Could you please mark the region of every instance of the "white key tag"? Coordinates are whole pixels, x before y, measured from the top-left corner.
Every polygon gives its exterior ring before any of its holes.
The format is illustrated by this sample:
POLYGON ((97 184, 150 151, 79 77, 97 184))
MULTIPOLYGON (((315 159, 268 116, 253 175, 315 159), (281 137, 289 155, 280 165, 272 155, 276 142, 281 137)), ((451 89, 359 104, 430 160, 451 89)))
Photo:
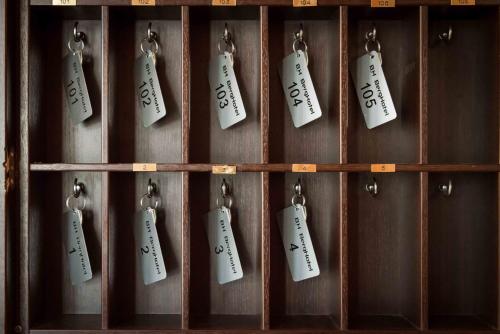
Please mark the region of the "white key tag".
POLYGON ((305 204, 305 198, 301 191, 300 178, 298 182, 295 186, 295 193, 292 199, 292 205, 281 211, 277 215, 278 223, 283 242, 284 249, 292 278, 295 282, 301 281, 313 277, 319 276, 320 271, 306 222, 307 218, 307 214, 305 204))
POLYGON ((141 115, 143 126, 148 127, 156 122, 166 116, 166 109, 156 69, 156 56, 159 50, 159 45, 156 39, 158 35, 151 30, 151 23, 149 23, 147 35, 140 44, 142 55, 137 59, 135 67, 135 82, 137 101, 141 115))
POLYGON ((157 232, 156 225, 157 217, 156 210, 159 205, 160 201, 159 197, 155 196, 156 190, 156 184, 149 179, 147 193, 142 196, 140 202, 141 209, 137 216, 135 224, 135 234, 137 255, 141 268, 144 285, 149 285, 165 279, 167 275, 161 248, 157 232))
POLYGON ((308 68, 308 59, 307 46, 303 39, 303 30, 301 25, 300 30, 294 34, 293 51, 291 54, 284 58, 280 71, 279 70, 283 89, 294 126, 297 128, 309 123, 321 117, 322 113, 319 103, 308 68))
POLYGON ((65 252, 68 258, 70 273, 70 278, 72 285, 79 285, 92 278, 92 271, 84 235, 82 226, 83 222, 83 211, 85 207, 86 201, 84 197, 81 193, 83 192, 83 184, 78 182, 76 178, 75 180, 73 192, 66 200, 66 205, 69 210, 68 212, 64 213, 64 220, 65 226, 64 230, 65 240, 65 252))
POLYGON ((223 179, 222 188, 222 198, 217 198, 217 208, 209 212, 205 217, 205 228, 207 233, 209 244, 211 268, 216 275, 218 283, 222 285, 243 278, 243 272, 237 249, 231 225, 231 214, 232 198, 229 194, 228 186, 223 179))
POLYGON ((87 87, 82 65, 83 59, 83 50, 85 46, 85 34, 82 32, 77 30, 78 22, 74 24, 73 37, 68 42, 69 54, 63 59, 63 83, 66 100, 71 120, 75 124, 82 122, 92 116, 93 112, 87 87))
POLYGON ((397 115, 389 90, 382 68, 382 60, 380 43, 376 38, 376 30, 374 26, 372 31, 367 33, 365 46, 366 54, 357 59, 351 69, 351 74, 365 122, 368 129, 371 129, 395 119, 397 115), (370 51, 369 45, 376 45, 376 50, 370 51))
POLYGON ((209 63, 209 80, 211 100, 217 111, 219 121, 221 129, 226 129, 243 120, 247 117, 233 67, 234 61, 234 56, 236 49, 226 24, 223 36, 218 44, 219 55, 209 63), (222 49, 222 43, 225 43, 222 49))

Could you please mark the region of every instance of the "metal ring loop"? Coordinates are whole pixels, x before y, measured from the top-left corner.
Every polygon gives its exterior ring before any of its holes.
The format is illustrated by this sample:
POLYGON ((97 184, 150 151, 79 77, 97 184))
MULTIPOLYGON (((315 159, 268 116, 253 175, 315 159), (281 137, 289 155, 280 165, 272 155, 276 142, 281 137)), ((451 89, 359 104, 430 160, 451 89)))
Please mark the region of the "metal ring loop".
POLYGON ((448 42, 452 39, 453 30, 451 24, 448 28, 448 32, 445 32, 438 34, 439 39, 443 41, 448 42))
POLYGON ((75 41, 74 39, 70 39, 67 45, 69 50, 74 54, 83 52, 83 50, 85 46, 84 40, 82 39, 78 40, 80 41, 75 41))
POLYGON ((67 208, 74 211, 74 210, 78 210, 82 211, 85 209, 86 205, 86 201, 85 197, 76 197, 73 195, 69 195, 66 200, 66 204, 67 208))
POLYGON ((300 195, 294 194, 292 198, 291 202, 294 207, 297 207, 298 204, 302 204, 300 205, 305 206, 306 202, 306 199, 304 195, 300 195), (299 199, 301 199, 300 203, 299 200, 299 199))
POLYGON ((143 195, 140 200, 140 206, 142 210, 149 208, 157 209, 160 205, 160 203, 161 201, 159 197, 152 195, 154 196, 149 196, 147 192, 146 194, 143 195), (147 203, 146 201, 147 199, 147 203))
POLYGON ((155 38, 151 40, 153 41, 149 41, 148 37, 146 37, 141 41, 140 46, 140 48, 142 52, 146 55, 149 55, 149 51, 150 52, 154 54, 157 54, 159 50, 159 45, 155 38), (145 48, 144 44, 146 41, 149 45, 149 47, 147 48, 145 48))
POLYGON ((306 43, 303 38, 303 27, 301 23, 299 31, 295 32, 294 31, 293 37, 294 35, 294 40, 292 46, 293 50, 295 53, 299 50, 302 50, 304 53, 306 65, 308 65, 308 47, 306 43))
POLYGON ((365 51, 368 53, 372 51, 376 51, 378 53, 382 52, 381 51, 381 45, 379 41, 375 39, 368 39, 365 43, 365 51), (377 47, 373 50, 370 50, 369 45, 372 44, 376 46, 377 47))

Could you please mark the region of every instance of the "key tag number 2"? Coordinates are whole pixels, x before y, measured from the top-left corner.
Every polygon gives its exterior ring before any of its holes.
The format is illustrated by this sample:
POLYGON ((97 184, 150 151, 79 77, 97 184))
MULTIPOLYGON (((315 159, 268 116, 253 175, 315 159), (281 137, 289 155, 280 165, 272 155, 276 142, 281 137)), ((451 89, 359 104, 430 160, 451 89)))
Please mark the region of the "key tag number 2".
POLYGON ((156 211, 160 202, 160 198, 155 195, 156 191, 156 184, 149 179, 147 189, 147 193, 142 196, 140 200, 140 205, 141 209, 136 220, 135 227, 135 233, 137 254, 141 267, 144 285, 149 285, 164 279, 168 276, 167 275, 157 232, 156 226, 157 216, 156 211))
POLYGON ((382 68, 381 46, 376 37, 376 29, 374 26, 372 31, 366 33, 365 38, 365 48, 366 54, 360 57, 356 60, 355 65, 351 67, 351 74, 365 122, 368 130, 395 119, 397 115, 389 90, 382 68), (376 46, 376 50, 371 50, 372 45, 376 46))
POLYGON ((135 71, 135 83, 137 99, 144 128, 150 126, 162 118, 166 116, 166 110, 157 73, 156 68, 156 56, 159 50, 159 45, 157 41, 157 34, 151 30, 152 23, 149 23, 146 37, 141 41, 140 46, 142 54, 136 62, 135 71))
POLYGON ((305 204, 305 197, 302 193, 302 188, 300 180, 294 185, 295 193, 292 198, 292 205, 277 214, 279 228, 282 238, 284 248, 292 279, 296 282, 320 275, 320 271, 312 243, 307 225, 307 214, 305 204))
POLYGON ((85 34, 78 30, 78 22, 74 23, 73 36, 69 41, 67 45, 70 53, 64 58, 63 81, 66 100, 72 122, 75 124, 82 122, 93 115, 92 109, 89 95, 82 66, 83 60, 83 50, 85 46, 85 34))
POLYGON ((209 71, 209 81, 211 98, 217 112, 221 129, 226 129, 246 118, 246 112, 243 103, 233 67, 234 63, 234 56, 236 49, 226 23, 223 35, 218 44, 218 50, 220 54, 210 62, 209 71))
POLYGON ((223 178, 221 189, 221 197, 217 199, 217 208, 206 215, 205 223, 209 244, 211 266, 216 275, 218 283, 222 285, 243 278, 243 273, 231 225, 231 214, 232 198, 229 194, 229 187, 223 178))
POLYGON ((65 243, 65 252, 68 258, 70 273, 70 278, 72 285, 79 285, 92 278, 92 271, 90 263, 84 235, 82 227, 83 221, 83 210, 85 209, 86 201, 82 193, 85 186, 76 179, 74 179, 73 192, 66 200, 66 205, 69 211, 64 214, 65 228, 64 227, 65 243))
POLYGON ((308 60, 307 45, 303 38, 303 29, 301 24, 299 31, 294 33, 293 49, 293 53, 284 58, 280 72, 283 89, 294 126, 297 128, 309 123, 321 117, 322 113, 313 84, 308 68, 308 60))

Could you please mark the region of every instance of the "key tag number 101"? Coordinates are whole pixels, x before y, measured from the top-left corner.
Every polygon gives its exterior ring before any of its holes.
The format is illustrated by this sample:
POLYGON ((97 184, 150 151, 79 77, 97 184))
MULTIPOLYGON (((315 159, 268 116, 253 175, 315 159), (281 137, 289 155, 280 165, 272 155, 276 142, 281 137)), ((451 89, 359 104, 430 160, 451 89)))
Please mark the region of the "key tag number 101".
POLYGON ((68 258, 70 273, 70 278, 72 285, 79 285, 92 278, 92 271, 82 226, 83 222, 83 211, 85 208, 86 200, 83 194, 84 185, 75 178, 73 188, 73 192, 66 200, 66 205, 69 211, 64 214, 65 228, 64 226, 65 244, 65 252, 68 258))
POLYGON ((355 65, 351 67, 351 74, 361 108, 367 128, 371 129, 378 126, 395 119, 397 115, 389 90, 382 68, 381 46, 376 36, 376 29, 374 26, 372 31, 366 33, 365 38, 365 48, 366 54, 360 57, 355 61, 355 65), (376 50, 371 50, 370 46, 376 46, 376 50))
POLYGON ((150 126, 162 118, 166 116, 166 110, 157 73, 156 68, 156 56, 159 50, 159 45, 157 41, 157 34, 151 30, 152 23, 149 23, 146 37, 141 41, 140 46, 142 55, 137 59, 135 69, 135 82, 138 105, 141 112, 141 116, 144 128, 150 126))
POLYGON ((64 63, 63 74, 63 82, 66 100, 71 120, 75 124, 82 122, 92 116, 93 112, 82 66, 83 60, 83 52, 85 45, 86 34, 78 30, 78 22, 75 22, 73 30, 73 35, 70 39, 67 44, 69 51, 63 62, 64 63))
POLYGON ((294 126, 298 128, 321 117, 322 113, 308 68, 308 58, 307 45, 303 38, 303 29, 301 24, 299 31, 294 33, 293 49, 293 53, 284 58, 280 72, 283 89, 294 126))
POLYGON ((142 196, 140 200, 140 205, 141 209, 135 223, 135 234, 137 254, 141 267, 143 281, 146 286, 164 279, 168 276, 167 275, 156 227, 157 216, 156 211, 160 203, 160 198, 156 196, 156 184, 149 179, 147 189, 147 193, 142 196))
POLYGON ((279 228, 282 238, 285 252, 292 278, 296 282, 314 277, 319 276, 320 271, 312 243, 307 224, 307 213, 305 205, 305 197, 302 193, 302 188, 300 178, 294 186, 295 192, 291 200, 292 205, 281 211, 277 215, 279 228))
POLYGON ((218 43, 218 50, 220 54, 210 62, 209 69, 209 80, 211 100, 217 111, 219 121, 221 129, 226 129, 242 121, 246 118, 246 113, 233 67, 234 63, 234 56, 236 52, 236 48, 234 44, 226 23, 224 33, 218 43))

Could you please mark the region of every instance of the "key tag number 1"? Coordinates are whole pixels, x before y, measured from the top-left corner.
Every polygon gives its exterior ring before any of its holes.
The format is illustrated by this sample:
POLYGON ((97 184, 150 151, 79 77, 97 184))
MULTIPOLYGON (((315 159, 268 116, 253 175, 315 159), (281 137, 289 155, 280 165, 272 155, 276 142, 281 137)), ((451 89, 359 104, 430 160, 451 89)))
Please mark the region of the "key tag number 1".
POLYGON ((140 205, 141 209, 136 220, 135 227, 135 233, 137 254, 141 267, 143 281, 146 286, 164 279, 168 276, 167 275, 157 232, 156 225, 157 218, 156 211, 160 203, 160 198, 155 195, 156 191, 156 184, 149 179, 147 189, 147 193, 142 196, 140 200, 140 205))
POLYGON ((74 23, 73 36, 69 41, 67 45, 70 53, 64 58, 63 79, 63 83, 67 104, 72 122, 75 124, 82 122, 92 116, 92 109, 89 95, 82 66, 83 60, 83 50, 85 46, 85 34, 78 30, 78 22, 74 23))
POLYGON ((307 214, 305 204, 305 197, 302 193, 300 178, 294 186, 295 192, 292 198, 292 205, 277 214, 279 228, 282 238, 287 260, 292 277, 292 279, 296 282, 320 275, 320 271, 312 243, 307 225, 307 214))
POLYGON ((137 99, 144 128, 150 126, 162 118, 166 116, 166 110, 157 73, 156 68, 156 56, 159 50, 159 45, 157 41, 157 34, 151 30, 152 23, 149 23, 146 37, 141 41, 140 46, 142 54, 136 62, 135 71, 135 83, 137 99))
POLYGON ((66 200, 66 205, 69 211, 64 214, 65 228, 64 227, 65 243, 65 252, 68 258, 70 273, 70 278, 72 285, 79 285, 92 278, 92 272, 82 226, 83 222, 83 210, 85 209, 86 201, 82 193, 85 186, 76 179, 74 179, 73 192, 66 200))
POLYGON ((294 33, 293 49, 293 53, 284 58, 280 72, 283 89, 294 126, 297 128, 309 123, 321 117, 322 113, 308 68, 308 60, 307 45, 303 38, 303 29, 301 24, 299 31, 294 33))
POLYGON ((376 29, 374 26, 372 31, 366 33, 365 38, 366 39, 365 48, 366 54, 360 57, 356 60, 355 65, 351 67, 351 74, 361 108, 367 128, 371 129, 378 126, 395 119, 397 115, 389 90, 382 68, 381 46, 376 36, 376 29), (376 50, 371 50, 371 46, 375 46, 376 50))
POLYGON ((219 121, 221 129, 226 129, 243 120, 246 118, 246 112, 243 103, 233 67, 234 63, 234 55, 236 52, 236 48, 233 42, 226 23, 223 36, 218 43, 218 50, 220 54, 210 62, 209 71, 209 80, 211 100, 217 111, 219 121))
POLYGON ((243 278, 243 273, 231 225, 231 214, 232 198, 229 194, 229 187, 223 178, 221 189, 221 197, 217 199, 217 208, 206 215, 205 224, 209 243, 210 259, 212 269, 215 273, 219 284, 224 284, 243 278))

